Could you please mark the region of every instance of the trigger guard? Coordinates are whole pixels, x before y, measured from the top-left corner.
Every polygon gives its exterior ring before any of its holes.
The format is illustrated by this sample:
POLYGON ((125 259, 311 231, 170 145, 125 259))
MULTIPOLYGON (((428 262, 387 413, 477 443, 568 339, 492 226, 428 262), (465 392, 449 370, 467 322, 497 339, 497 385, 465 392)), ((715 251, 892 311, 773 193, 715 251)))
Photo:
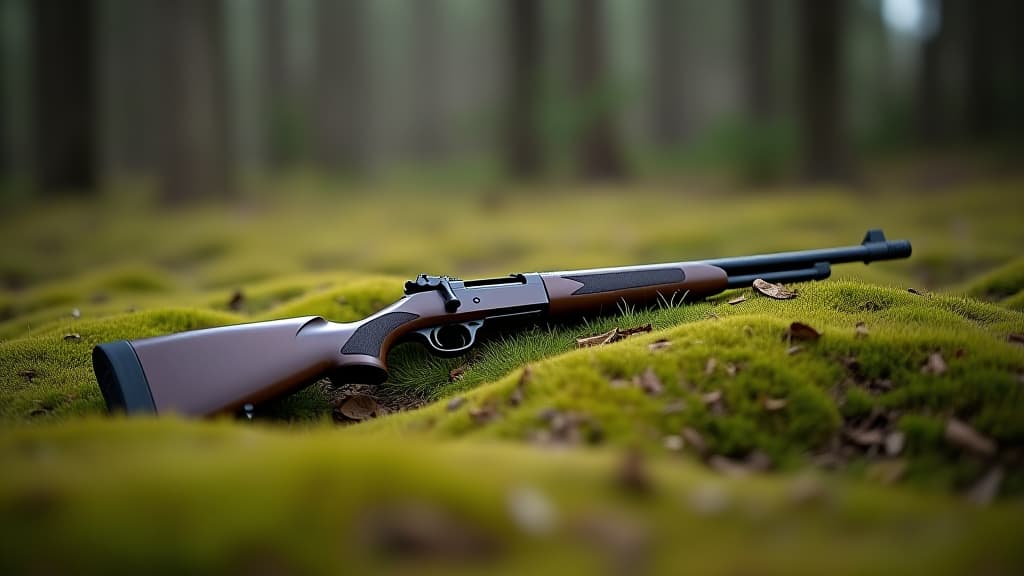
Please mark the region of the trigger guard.
POLYGON ((441 325, 415 331, 422 336, 426 344, 434 353, 444 356, 457 356, 461 355, 472 348, 476 342, 476 333, 483 324, 483 320, 476 320, 461 323, 441 325), (467 336, 467 341, 465 345, 454 348, 445 348, 438 338, 440 331, 454 326, 460 326, 466 330, 467 336))

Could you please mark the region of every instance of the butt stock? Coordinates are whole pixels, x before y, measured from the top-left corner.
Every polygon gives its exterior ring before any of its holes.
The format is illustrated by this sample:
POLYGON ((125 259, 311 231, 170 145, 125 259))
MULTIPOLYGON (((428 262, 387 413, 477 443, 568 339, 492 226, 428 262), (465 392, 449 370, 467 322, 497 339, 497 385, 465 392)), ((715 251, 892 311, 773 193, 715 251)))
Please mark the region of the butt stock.
POLYGON ((120 341, 97 346, 93 353, 94 369, 108 408, 133 414, 171 412, 186 415, 207 415, 238 410, 246 404, 255 404, 278 395, 327 372, 334 366, 337 349, 335 343, 348 332, 318 316, 205 329, 133 341, 120 341))

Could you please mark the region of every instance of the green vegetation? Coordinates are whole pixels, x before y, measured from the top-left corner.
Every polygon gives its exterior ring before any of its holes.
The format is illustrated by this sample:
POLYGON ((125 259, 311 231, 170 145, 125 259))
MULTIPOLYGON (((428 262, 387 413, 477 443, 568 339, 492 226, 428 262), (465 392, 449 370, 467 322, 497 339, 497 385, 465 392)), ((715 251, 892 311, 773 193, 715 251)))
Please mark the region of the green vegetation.
POLYGON ((173 574, 198 571, 335 573, 380 568, 404 571, 543 573, 651 568, 662 573, 759 571, 768 566, 785 573, 924 571, 935 574, 968 572, 980 566, 994 573, 1012 573, 1023 560, 1016 530, 1022 508, 1016 501, 983 511, 937 496, 810 475, 730 480, 684 462, 660 460, 629 474, 618 451, 540 451, 504 443, 437 443, 409 438, 400 443, 324 429, 288 432, 275 427, 174 421, 100 421, 91 418, 56 427, 7 430, 0 439, 0 506, 5 528, 0 544, 0 565, 7 572, 108 573, 113 562, 124 571, 173 574))
POLYGON ((982 276, 970 283, 967 292, 970 296, 987 300, 999 302, 1005 306, 1020 311, 1024 311, 1024 258, 1018 258, 1008 264, 982 276))
POLYGON ((503 200, 456 193, 453 214, 405 193, 346 206, 338 227, 309 224, 338 209, 329 199, 301 196, 288 206, 258 206, 229 216, 216 207, 152 218, 144 207, 71 207, 6 215, 0 241, 27 247, 0 260, 0 446, 0 571, 153 571, 269 570, 324 572, 438 563, 438 569, 594 568, 594 563, 678 571, 821 571, 1016 572, 1024 561, 1013 536, 1024 492, 1024 348, 1015 339, 1023 332, 1021 233, 1013 214, 997 208, 1017 186, 1005 183, 916 199, 764 191, 763 195, 680 198, 658 190, 636 190, 628 203, 610 191, 503 200), (361 318, 399 298, 403 279, 417 272, 463 272, 467 277, 513 271, 694 258, 855 243, 867 224, 916 243, 912 261, 836 268, 837 280, 795 286, 798 298, 779 302, 741 289, 701 302, 629 310, 564 326, 542 326, 487 342, 462 359, 435 359, 413 344, 399 347, 388 359, 393 375, 380 396, 407 394, 429 401, 421 408, 346 427, 332 422, 332 401, 344 392, 322 382, 259 411, 256 423, 107 419, 91 372, 90 351, 95 343, 254 320, 317 314, 342 322, 361 318), (576 338, 650 324, 653 330, 606 346, 576 349, 576 338), (983 511, 963 501, 977 502, 996 501, 983 511), (984 483, 997 474, 997 496, 984 483))

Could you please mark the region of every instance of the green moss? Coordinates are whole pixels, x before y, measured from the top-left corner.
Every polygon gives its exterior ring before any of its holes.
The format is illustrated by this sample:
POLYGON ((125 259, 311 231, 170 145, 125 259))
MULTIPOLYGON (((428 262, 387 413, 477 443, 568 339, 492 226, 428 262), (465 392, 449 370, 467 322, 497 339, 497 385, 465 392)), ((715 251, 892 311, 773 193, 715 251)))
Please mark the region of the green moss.
POLYGON ((217 423, 164 421, 80 421, 61 427, 8 430, 0 436, 0 566, 5 573, 46 572, 87 574, 118 572, 179 573, 268 570, 313 573, 380 571, 530 573, 592 572, 608 565, 648 566, 653 572, 845 572, 958 573, 980 565, 997 572, 1013 572, 1024 562, 1014 529, 1022 512, 1020 502, 981 512, 945 497, 810 477, 759 477, 726 481, 684 461, 657 459, 640 467, 644 490, 618 480, 622 457, 618 452, 532 450, 507 444, 446 444, 409 439, 401 444, 323 429, 300 432, 217 423))
MULTIPOLYGON (((365 427, 368 433, 428 433, 444 437, 494 437, 524 441, 546 433, 548 425, 541 416, 550 409, 582 414, 603 432, 604 441, 619 445, 640 444, 659 451, 663 438, 690 426, 704 436, 712 452, 741 458, 759 449, 784 466, 802 464, 804 455, 824 449, 840 429, 842 417, 855 423, 879 408, 902 415, 899 426, 907 426, 915 458, 938 461, 948 470, 960 469, 957 452, 950 452, 932 436, 916 433, 917 418, 941 423, 953 414, 1005 445, 1020 445, 1024 400, 1019 380, 1024 371, 1024 350, 1005 341, 1005 333, 1022 329, 1024 317, 996 306, 944 296, 922 297, 896 289, 883 289, 847 282, 800 285, 800 298, 783 302, 757 297, 736 306, 714 306, 714 302, 633 313, 627 323, 622 317, 545 331, 534 354, 571 349, 575 335, 602 331, 610 325, 632 326, 634 322, 665 325, 670 318, 683 325, 596 349, 578 350, 533 364, 523 403, 510 407, 508 399, 520 384, 520 370, 468 393, 467 407, 451 412, 442 403, 417 413, 397 416, 365 427), (793 355, 787 354, 786 328, 795 319, 820 329, 822 338, 793 355), (665 388, 660 395, 648 396, 630 383, 650 368, 665 388), (933 375, 922 371, 930 354, 939 352, 948 364, 947 372, 933 375), (468 415, 471 408, 495 410, 496 416, 480 424, 468 415), (720 406, 705 406, 704 393, 722 391, 720 406), (782 410, 766 410, 765 398, 786 400, 782 410), (651 352, 647 346, 655 339, 667 339, 671 346, 651 352), (857 336, 855 323, 866 322, 868 336, 857 336), (862 311, 864 301, 883 303, 862 311), (890 389, 873 387, 876 381, 885 381, 890 389), (718 319, 699 319, 713 312, 718 319), (709 359, 717 366, 709 371, 709 359)), ((448 391, 478 387, 476 371, 487 374, 507 356, 522 360, 536 333, 486 345, 469 363, 458 382, 449 383, 447 373, 397 369, 394 385, 402 385, 402 378, 436 378, 433 385, 448 391)), ((411 380, 405 384, 429 390, 430 381, 411 380)), ((960 484, 953 474, 947 484, 928 482, 950 488, 960 484)))
POLYGON ((0 357, 2 364, 0 371, 0 418, 7 421, 44 421, 63 420, 76 415, 102 413, 103 401, 92 372, 91 351, 96 344, 121 339, 133 339, 238 322, 237 316, 205 311, 167 309, 121 315, 97 320, 79 320, 70 319, 29 336, 0 343, 0 357))
POLYGON ((1022 290, 1013 295, 1001 301, 1000 304, 1010 309, 1024 312, 1024 290, 1022 290))
POLYGON ((855 387, 848 389, 840 408, 843 418, 854 420, 866 417, 875 406, 874 398, 866 391, 860 388, 855 387))
POLYGON ((1024 258, 1017 259, 974 280, 968 285, 967 293, 972 296, 994 301, 1001 301, 1010 297, 1017 296, 1024 288, 1024 258))
POLYGON ((398 299, 402 294, 403 283, 395 277, 366 277, 346 282, 337 286, 327 286, 306 295, 265 311, 262 315, 267 318, 281 318, 311 315, 320 315, 335 321, 343 322, 359 320, 376 312, 398 299))
POLYGON ((121 198, 116 205, 54 204, 0 216, 0 245, 26 247, 0 257, 0 556, 0 572, 194 572, 230 571, 331 572, 389 567, 366 542, 390 508, 434 502, 456 523, 499 543, 491 560, 497 572, 595 571, 619 541, 591 525, 597 517, 653 535, 645 549, 660 572, 928 571, 1017 570, 1024 561, 1014 539, 1024 475, 1014 455, 1024 443, 1024 348, 1006 341, 1009 333, 1024 333, 1018 255, 1024 233, 1006 199, 1017 197, 1018 183, 937 192, 924 200, 903 195, 856 196, 833 190, 720 196, 637 187, 624 204, 619 193, 531 194, 494 203, 477 194, 455 193, 451 203, 414 193, 312 197, 288 188, 291 204, 255 204, 242 213, 213 206, 166 214, 121 198), (568 325, 540 326, 482 343, 472 356, 436 359, 416 345, 402 345, 389 356, 390 387, 435 399, 423 409, 332 431, 328 390, 318 385, 262 409, 265 424, 94 421, 103 408, 88 358, 95 343, 254 320, 313 314, 339 321, 357 320, 399 298, 403 281, 417 272, 458 273, 470 277, 526 270, 601 266, 850 244, 858 241, 864 223, 884 225, 892 237, 909 237, 916 245, 912 261, 836 267, 837 280, 796 286, 801 296, 783 303, 738 290, 701 302, 621 312, 568 325), (906 436, 904 487, 881 487, 871 478, 874 461, 857 452, 846 459, 844 471, 815 480, 810 490, 788 476, 842 442, 844 428, 859 426, 881 412, 906 436), (948 445, 943 432, 950 416, 963 420, 998 443, 1005 478, 994 511, 968 511, 952 499, 988 471, 992 462, 948 445), (557 529, 546 537, 522 531, 508 513, 509 493, 524 486, 542 491, 558 512, 557 529), (781 473, 734 482, 710 474, 702 462, 711 454, 742 459, 766 453, 781 473), (639 447, 652 462, 653 492, 627 495, 615 479, 621 450, 639 447), (604 347, 575 351, 574 338, 650 323, 656 332, 604 347), (916 295, 904 289, 949 286, 1014 258, 1018 260, 963 290, 974 296, 916 295), (816 342, 789 342, 784 332, 796 320, 822 332, 816 342), (947 370, 922 370, 935 352, 943 357, 947 370), (666 437, 688 437, 680 453, 666 448, 666 437), (660 393, 648 393, 634 383, 654 376, 660 393), (725 302, 742 293, 749 299, 733 307, 725 302), (464 406, 448 409, 454 396, 465 396, 464 406), (702 455, 692 431, 707 445, 702 455))

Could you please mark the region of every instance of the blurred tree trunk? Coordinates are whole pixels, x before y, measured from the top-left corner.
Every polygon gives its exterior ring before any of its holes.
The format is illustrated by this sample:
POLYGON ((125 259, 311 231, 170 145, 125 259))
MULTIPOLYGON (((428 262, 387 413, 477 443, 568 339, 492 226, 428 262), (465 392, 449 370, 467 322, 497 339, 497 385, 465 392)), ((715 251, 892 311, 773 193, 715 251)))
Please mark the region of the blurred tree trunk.
POLYGON ((943 70, 944 52, 950 40, 952 21, 951 4, 950 0, 936 0, 936 6, 939 13, 939 29, 922 43, 918 73, 916 117, 918 139, 924 146, 935 146, 946 142, 949 135, 948 99, 943 80, 943 70))
POLYGON ((586 179, 593 180, 622 178, 626 172, 608 88, 605 37, 605 17, 603 0, 575 0, 574 15, 576 30, 574 41, 574 80, 576 99, 587 111, 577 153, 577 160, 581 176, 586 179))
POLYGON ((417 0, 413 5, 412 57, 415 92, 414 96, 412 145, 415 156, 421 160, 437 159, 444 152, 445 134, 443 111, 445 78, 444 47, 445 30, 442 0, 417 0))
POLYGON ((290 80, 287 67, 286 0, 263 0, 263 15, 265 58, 265 92, 267 163, 271 171, 279 173, 293 158, 289 157, 289 98, 290 80))
MULTIPOLYGON (((13 138, 12 131, 12 89, 9 77, 11 73, 6 67, 11 60, 11 56, 8 52, 11 40, 0 37, 0 194, 2 194, 5 185, 15 172, 11 142, 13 138)), ((7 12, 8 8, 5 0, 0 0, 0 21, 8 16, 7 12)))
POLYGON ((92 192, 96 185, 96 155, 97 141, 95 125, 96 109, 95 39, 96 7, 94 0, 38 0, 32 4, 34 15, 34 88, 35 184, 44 192, 63 191, 92 192))
POLYGON ((542 79, 543 38, 540 0, 505 0, 508 24, 508 108, 505 118, 504 136, 505 162, 508 173, 514 178, 526 179, 536 177, 542 173, 544 168, 543 144, 539 124, 540 116, 538 108, 542 79))
POLYGON ((743 8, 746 65, 747 71, 746 94, 746 105, 749 117, 757 121, 764 121, 770 119, 774 113, 773 56, 775 43, 774 20, 775 4, 774 0, 746 0, 743 8))
POLYGON ((178 203, 205 197, 221 197, 233 195, 231 175, 225 65, 223 7, 219 0, 177 0, 158 4, 162 14, 160 61, 163 74, 161 122, 161 156, 160 163, 161 197, 166 203, 178 203))
POLYGON ((1024 8, 1019 0, 990 0, 986 2, 968 2, 966 14, 967 32, 967 121, 969 135, 977 142, 1019 142, 1024 136, 1024 107, 1020 103, 1024 96, 1024 41, 1021 37, 1020 25, 1024 14, 1024 8))
POLYGON ((320 166, 331 173, 357 175, 365 172, 369 166, 369 152, 371 102, 369 88, 370 74, 367 50, 369 38, 367 33, 369 5, 365 0, 318 0, 316 7, 316 110, 315 135, 316 157, 320 166))
POLYGON ((967 3, 966 9, 967 41, 967 129, 971 139, 979 141, 988 140, 993 137, 996 119, 994 105, 995 97, 993 90, 995 84, 993 76, 997 56, 995 48, 994 19, 996 15, 992 9, 994 3, 973 1, 967 3))
POLYGON ((844 39, 845 1, 798 0, 799 76, 798 84, 803 176, 810 181, 824 181, 844 179, 848 174, 843 94, 845 89, 843 80, 844 74, 842 47, 844 39))
POLYGON ((102 85, 100 92, 100 120, 103 126, 100 131, 106 140, 105 161, 101 165, 104 176, 130 174, 136 176, 153 172, 159 155, 159 134, 155 126, 160 108, 161 69, 155 64, 159 59, 159 31, 163 24, 161 11, 157 5, 158 0, 134 0, 130 2, 108 1, 101 3, 102 24, 99 29, 101 38, 100 76, 102 85))
POLYGON ((684 79, 681 73, 683 49, 682 12, 683 3, 678 0, 653 0, 650 11, 650 43, 653 83, 651 108, 652 132, 654 143, 662 147, 668 147, 678 144, 685 131, 685 112, 688 103, 684 101, 683 86, 684 79))
POLYGON ((1006 41, 1003 57, 1006 64, 1005 77, 1007 82, 1003 100, 1003 107, 1007 115, 1004 124, 1009 141, 1018 148, 1024 147, 1024 34, 1020 28, 1024 20, 1024 2, 1005 0, 1003 3, 1007 10, 1005 17, 1001 19, 1002 32, 1001 36, 1006 41))

